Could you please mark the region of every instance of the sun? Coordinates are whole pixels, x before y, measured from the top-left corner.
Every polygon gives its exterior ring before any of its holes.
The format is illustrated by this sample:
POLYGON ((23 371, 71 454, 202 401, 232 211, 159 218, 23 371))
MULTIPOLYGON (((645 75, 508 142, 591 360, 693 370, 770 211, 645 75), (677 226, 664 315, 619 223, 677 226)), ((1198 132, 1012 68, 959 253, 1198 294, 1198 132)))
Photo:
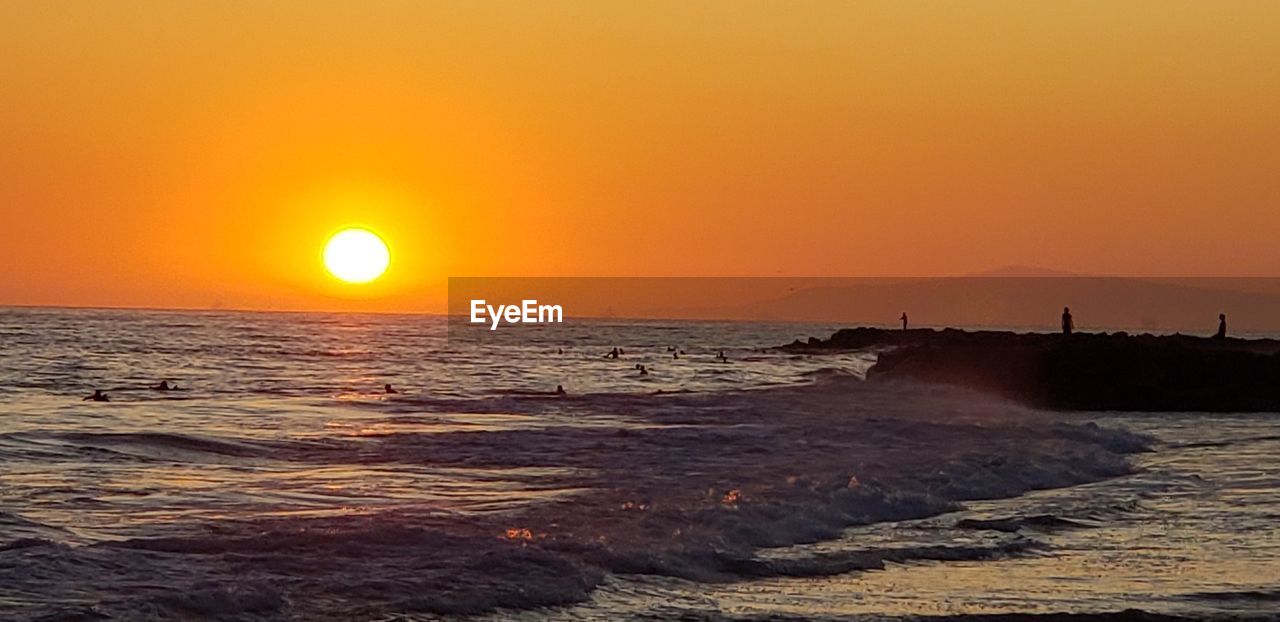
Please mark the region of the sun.
POLYGON ((390 263, 390 254, 387 246, 381 238, 369 230, 358 228, 347 228, 335 234, 326 242, 323 252, 323 262, 325 267, 334 277, 345 282, 355 284, 371 282, 384 274, 390 263))

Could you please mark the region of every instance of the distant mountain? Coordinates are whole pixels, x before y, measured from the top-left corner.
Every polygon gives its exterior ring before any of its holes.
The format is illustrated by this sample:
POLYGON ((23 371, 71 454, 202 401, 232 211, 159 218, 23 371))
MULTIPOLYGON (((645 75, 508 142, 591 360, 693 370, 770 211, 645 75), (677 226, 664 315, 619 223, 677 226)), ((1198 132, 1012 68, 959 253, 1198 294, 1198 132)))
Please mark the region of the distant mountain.
POLYGON ((1011 265, 974 273, 968 276, 981 277, 1078 277, 1086 275, 1037 266, 1011 265))
POLYGON ((1227 313, 1229 333, 1255 332, 1280 333, 1280 278, 1156 278, 1077 276, 1054 270, 1014 266, 965 277, 779 278, 616 278, 450 279, 450 313, 466 316, 471 299, 514 304, 527 298, 562 305, 566 318, 646 318, 806 322, 894 327, 905 310, 913 327, 1010 327, 1057 330, 1064 305, 1070 307, 1079 331, 1116 330, 1213 334, 1220 313, 1227 313))
POLYGON ((1232 331, 1280 332, 1280 279, 1160 279, 1062 276, 1048 278, 1041 276, 990 276, 902 279, 851 279, 845 284, 802 289, 766 301, 723 309, 723 318, 804 321, 893 326, 902 312, 907 312, 913 326, 996 326, 1057 329, 1063 307, 1070 307, 1078 330, 1090 331, 1119 329, 1164 332, 1180 330, 1210 335, 1216 328, 1219 313, 1226 313, 1232 331))

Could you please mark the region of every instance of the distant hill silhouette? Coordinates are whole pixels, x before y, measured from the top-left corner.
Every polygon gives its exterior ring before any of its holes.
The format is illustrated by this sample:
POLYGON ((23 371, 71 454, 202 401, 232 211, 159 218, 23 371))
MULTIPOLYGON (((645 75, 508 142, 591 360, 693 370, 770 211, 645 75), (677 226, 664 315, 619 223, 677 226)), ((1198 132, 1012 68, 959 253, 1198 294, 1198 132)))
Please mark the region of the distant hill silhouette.
POLYGON ((704 277, 674 278, 483 278, 450 280, 450 313, 465 316, 470 298, 514 303, 527 298, 564 305, 566 319, 599 317, 808 322, 889 326, 897 325, 900 313, 907 311, 912 326, 1012 327, 1057 330, 1063 306, 1071 307, 1079 331, 1119 329, 1158 332, 1180 331, 1208 335, 1216 330, 1218 313, 1227 313, 1229 333, 1280 332, 1280 278, 1152 278, 1080 276, 1041 268, 1012 266, 965 277, 914 278, 906 277, 847 278, 726 278, 704 277), (1036 276, 1005 276, 1033 272, 1036 276))
POLYGON ((1088 275, 1035 266, 1017 265, 1010 265, 974 273, 968 276, 983 277, 1079 277, 1088 275))
POLYGON ((1058 326, 1063 306, 1071 306, 1079 330, 1128 329, 1213 333, 1219 313, 1227 313, 1230 331, 1280 331, 1280 279, 1149 279, 1114 277, 1006 277, 982 276, 928 279, 854 279, 843 285, 810 287, 764 301, 722 309, 722 316, 737 319, 779 320, 890 325, 906 310, 913 326, 1004 326, 1053 329, 1058 326))

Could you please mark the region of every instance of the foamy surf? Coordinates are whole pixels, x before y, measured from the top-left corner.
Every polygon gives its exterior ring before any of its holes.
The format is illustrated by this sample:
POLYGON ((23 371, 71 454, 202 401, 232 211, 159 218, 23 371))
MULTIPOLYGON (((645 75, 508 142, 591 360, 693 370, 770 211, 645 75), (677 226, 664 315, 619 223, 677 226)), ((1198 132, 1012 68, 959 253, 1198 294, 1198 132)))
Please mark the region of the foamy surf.
POLYGON ((762 556, 760 550, 834 539, 850 526, 927 517, 956 509, 959 502, 1097 480, 1128 472, 1125 454, 1145 448, 1142 438, 1094 426, 1065 424, 1026 409, 956 389, 827 380, 809 386, 675 395, 603 395, 551 403, 532 402, 527 413, 511 412, 521 402, 502 401, 509 413, 474 429, 407 429, 399 407, 370 402, 354 412, 379 433, 331 438, 250 442, 165 434, 64 434, 50 440, 87 451, 88 460, 132 459, 225 466, 231 458, 261 470, 384 469, 390 485, 396 469, 459 469, 453 485, 472 493, 498 482, 523 481, 501 489, 522 500, 485 509, 450 502, 446 496, 385 504, 375 476, 365 482, 374 498, 349 492, 329 497, 284 487, 256 492, 265 509, 281 503, 281 511, 192 513, 186 521, 157 522, 145 536, 114 537, 108 525, 94 543, 63 541, 52 534, 6 541, 0 564, 7 603, 19 617, 98 615, 126 619, 189 617, 246 618, 362 619, 390 614, 444 615, 553 606, 585 601, 608 576, 649 575, 709 583, 846 574, 914 561, 980 559, 1025 554, 1038 546, 1030 540, 969 546, 885 546, 791 559, 762 556), (608 424, 567 425, 571 419, 602 411, 608 424), (344 511, 324 516, 299 507, 341 503, 344 511))

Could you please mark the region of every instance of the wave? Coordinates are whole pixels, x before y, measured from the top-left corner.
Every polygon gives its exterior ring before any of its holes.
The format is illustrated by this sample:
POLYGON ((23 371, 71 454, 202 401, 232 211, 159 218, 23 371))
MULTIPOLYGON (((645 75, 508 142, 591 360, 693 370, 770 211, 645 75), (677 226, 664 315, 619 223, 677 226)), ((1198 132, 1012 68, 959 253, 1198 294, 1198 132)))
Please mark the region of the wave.
MULTIPOLYGON (((60 585, 89 584, 114 595, 104 614, 129 619, 146 612, 163 617, 224 616, 300 617, 307 619, 355 619, 379 610, 443 615, 480 613, 500 609, 524 609, 581 602, 604 580, 605 573, 654 574, 706 581, 735 581, 761 577, 809 577, 881 569, 888 563, 992 559, 1039 549, 1039 544, 1025 539, 991 546, 931 546, 857 550, 798 559, 762 559, 741 546, 712 541, 690 541, 678 548, 613 546, 598 540, 544 540, 539 531, 492 532, 497 523, 470 526, 459 531, 457 525, 422 526, 423 517, 386 512, 379 515, 294 521, 282 519, 223 525, 217 533, 127 539, 74 548, 35 538, 0 547, 0 580, 20 582, 29 572, 57 570, 60 585), (304 595, 324 595, 313 601, 304 595)), ((920 500, 864 493, 848 496, 845 509, 858 511, 857 520, 916 515, 940 509, 938 505, 921 505, 920 500)))
POLYGON ((1184 598, 1195 600, 1224 601, 1241 601, 1253 603, 1280 603, 1280 588, 1270 590, 1215 591, 1187 594, 1184 598))
POLYGON ((73 537, 70 530, 62 527, 49 525, 29 519, 12 512, 0 511, 0 551, 4 551, 44 545, 52 542, 56 539, 69 539, 73 537))
POLYGON ((494 476, 506 470, 531 467, 552 473, 532 487, 533 501, 505 511, 459 515, 427 508, 353 512, 342 516, 223 520, 165 526, 158 535, 74 547, 32 546, 0 552, 0 582, 26 594, 25 610, 43 615, 55 611, 49 603, 95 601, 103 613, 128 620, 154 610, 158 617, 256 617, 262 619, 362 619, 409 612, 452 614, 564 604, 584 600, 607 574, 652 574, 704 581, 738 581, 764 576, 807 576, 869 570, 894 562, 983 558, 1021 554, 1039 546, 1027 538, 982 547, 916 547, 869 549, 797 559, 774 559, 760 550, 838 538, 848 526, 932 516, 957 509, 965 500, 1016 495, 1034 489, 1083 483, 1130 472, 1125 452, 1145 449, 1139 437, 1097 426, 1060 424, 1040 414, 964 391, 919 386, 845 383, 730 392, 654 396, 599 396, 553 405, 536 401, 500 400, 503 413, 625 412, 630 419, 611 428, 558 424, 434 434, 409 431, 353 441, 248 441, 169 433, 66 433, 57 436, 64 442, 158 456, 214 456, 352 465, 383 463, 480 470, 494 476), (556 487, 578 489, 577 494, 537 497, 556 487))
POLYGON ((159 453, 171 454, 175 452, 210 454, 237 457, 265 457, 270 456, 274 448, 245 441, 218 439, 189 434, 153 432, 110 433, 102 432, 68 432, 52 435, 66 442, 91 447, 114 449, 141 449, 150 456, 159 453))
MULTIPOLYGON (((239 533, 132 539, 83 547, 54 547, 44 552, 81 581, 95 583, 118 594, 110 614, 128 619, 141 616, 168 618, 263 616, 267 619, 294 616, 285 610, 303 611, 302 619, 346 620, 368 618, 370 611, 389 610, 407 613, 470 614, 501 608, 523 609, 579 602, 604 579, 600 570, 517 540, 463 536, 411 525, 402 517, 387 515, 294 522, 280 521, 239 525, 239 533), (298 594, 323 595, 315 599, 298 599, 298 594)), ((0 578, 5 578, 14 564, 0 565, 0 578)))
POLYGON ((962 519, 955 524, 958 529, 984 530, 995 531, 1005 533, 1015 533, 1025 530, 1029 530, 1041 532, 1051 532, 1069 529, 1093 528, 1097 526, 1079 521, 1046 514, 1021 517, 1013 517, 989 519, 962 519))
POLYGON ((851 380, 865 380, 865 372, 835 367, 823 367, 801 373, 800 377, 805 380, 816 383, 829 382, 837 382, 851 380))
POLYGON ((1171 448, 1177 449, 1200 448, 1213 448, 1247 444, 1252 443, 1263 443, 1272 442, 1280 440, 1280 435, 1268 434, 1241 437, 1224 440, 1192 441, 1181 443, 1169 444, 1171 448))
POLYGON ((676 558, 657 556, 637 556, 621 560, 617 556, 593 560, 613 572, 621 574, 652 574, 705 582, 746 580, 771 577, 806 578, 837 575, 885 569, 886 564, 922 561, 975 561, 1005 558, 1043 549, 1043 544, 1032 540, 1020 539, 988 546, 920 546, 854 550, 820 554, 799 558, 772 559, 749 555, 736 555, 712 550, 704 551, 699 555, 676 558))
POLYGON ((32 537, 24 537, 0 543, 0 552, 3 552, 38 547, 55 547, 60 545, 48 539, 32 537))

